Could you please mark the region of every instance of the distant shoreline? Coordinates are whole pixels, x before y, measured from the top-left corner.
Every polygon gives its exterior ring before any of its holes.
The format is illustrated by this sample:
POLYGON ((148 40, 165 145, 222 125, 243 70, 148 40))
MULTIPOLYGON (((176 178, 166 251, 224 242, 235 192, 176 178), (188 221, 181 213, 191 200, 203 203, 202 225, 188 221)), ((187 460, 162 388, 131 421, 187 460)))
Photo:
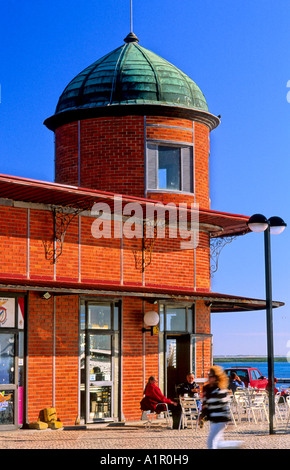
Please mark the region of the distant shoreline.
MULTIPOLYGON (((232 362, 262 362, 267 362, 267 356, 214 356, 213 358, 213 362, 215 363, 232 362)), ((288 362, 287 357, 283 356, 277 356, 274 358, 274 362, 288 362)))

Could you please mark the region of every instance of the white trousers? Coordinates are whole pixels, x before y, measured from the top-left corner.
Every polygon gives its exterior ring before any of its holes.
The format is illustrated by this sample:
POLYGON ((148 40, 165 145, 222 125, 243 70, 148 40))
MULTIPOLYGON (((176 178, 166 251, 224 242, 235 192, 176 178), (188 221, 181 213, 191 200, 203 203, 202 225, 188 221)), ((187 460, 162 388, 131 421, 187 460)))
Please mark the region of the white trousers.
POLYGON ((224 431, 228 423, 224 422, 214 423, 215 422, 210 422, 210 430, 209 432, 207 444, 208 444, 208 449, 217 449, 219 446, 219 442, 223 441, 223 437, 224 431))

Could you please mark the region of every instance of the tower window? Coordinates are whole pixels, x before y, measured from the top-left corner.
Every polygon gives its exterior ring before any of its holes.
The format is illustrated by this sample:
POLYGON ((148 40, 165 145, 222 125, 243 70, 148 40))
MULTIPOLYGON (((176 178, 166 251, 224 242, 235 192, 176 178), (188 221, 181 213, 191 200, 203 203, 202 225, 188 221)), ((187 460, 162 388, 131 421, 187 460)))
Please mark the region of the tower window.
POLYGON ((193 192, 193 154, 192 147, 180 146, 169 146, 149 143, 147 147, 147 189, 172 191, 193 192))

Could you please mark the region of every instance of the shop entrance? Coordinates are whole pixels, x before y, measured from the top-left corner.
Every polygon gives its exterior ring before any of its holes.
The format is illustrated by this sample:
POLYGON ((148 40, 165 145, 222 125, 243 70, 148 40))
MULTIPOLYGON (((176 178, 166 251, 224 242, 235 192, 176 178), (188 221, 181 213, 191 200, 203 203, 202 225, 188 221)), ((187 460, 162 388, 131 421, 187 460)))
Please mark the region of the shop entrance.
POLYGON ((176 398, 176 393, 175 386, 185 381, 186 376, 191 370, 191 362, 190 339, 190 335, 185 335, 177 336, 167 335, 166 342, 167 370, 167 396, 170 398, 176 398))
POLYGON ((23 388, 24 344, 24 297, 3 297, 0 297, 0 429, 15 429, 23 424, 23 388))
POLYGON ((195 305, 191 303, 182 303, 171 304, 161 303, 159 306, 160 324, 159 335, 159 382, 164 395, 170 398, 176 398, 176 386, 182 383, 186 380, 186 375, 190 372, 194 373, 196 378, 204 378, 212 361, 212 335, 204 333, 195 333, 195 305))
POLYGON ((118 419, 119 401, 119 303, 112 302, 102 303, 86 301, 81 304, 81 351, 81 415, 82 421, 86 423, 118 419))

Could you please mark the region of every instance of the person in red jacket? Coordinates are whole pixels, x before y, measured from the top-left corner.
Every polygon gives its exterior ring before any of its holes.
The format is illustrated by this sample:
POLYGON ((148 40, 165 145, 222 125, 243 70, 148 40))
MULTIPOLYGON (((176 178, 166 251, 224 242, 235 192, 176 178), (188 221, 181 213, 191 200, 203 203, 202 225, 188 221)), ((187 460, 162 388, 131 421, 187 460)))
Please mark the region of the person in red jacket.
POLYGON ((166 409, 165 403, 167 404, 168 408, 172 413, 173 419, 173 428, 177 427, 177 421, 179 424, 179 420, 181 413, 181 408, 179 404, 165 397, 162 393, 160 389, 157 385, 157 379, 152 375, 149 379, 144 391, 144 397, 140 403, 141 407, 141 410, 145 411, 149 410, 154 411, 159 414, 166 409))

